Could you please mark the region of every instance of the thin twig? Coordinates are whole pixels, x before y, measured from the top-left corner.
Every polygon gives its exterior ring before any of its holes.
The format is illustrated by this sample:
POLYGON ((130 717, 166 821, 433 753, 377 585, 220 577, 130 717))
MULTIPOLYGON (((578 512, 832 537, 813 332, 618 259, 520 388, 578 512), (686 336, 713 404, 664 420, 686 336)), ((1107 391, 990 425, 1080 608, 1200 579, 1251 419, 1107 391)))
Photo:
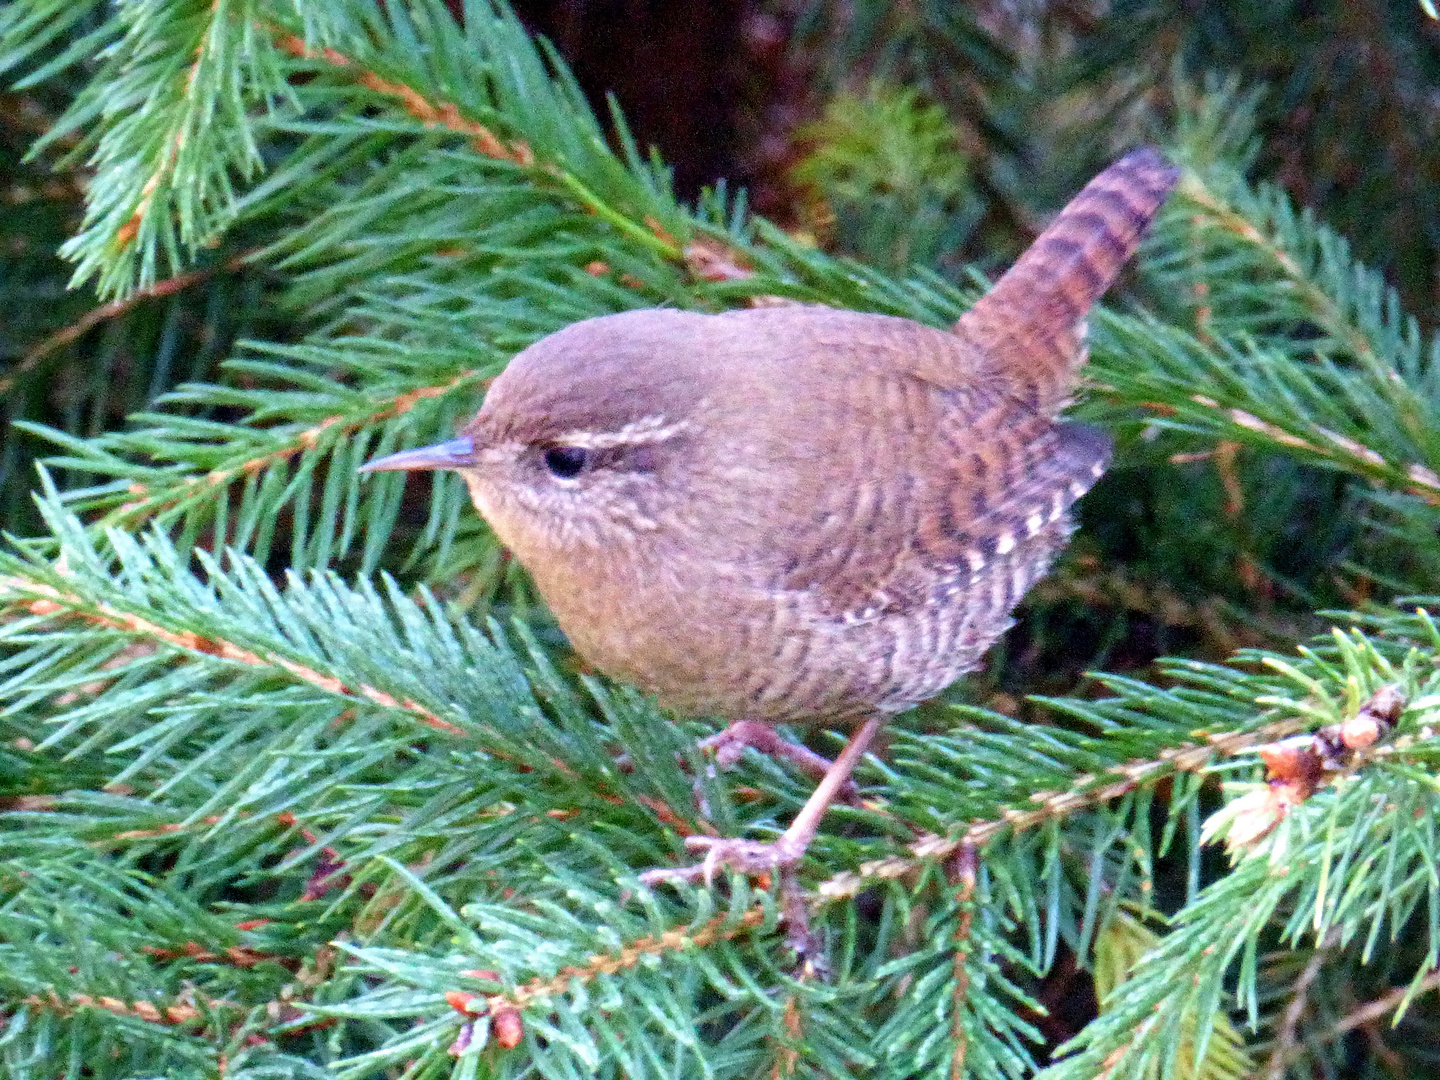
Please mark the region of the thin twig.
MULTIPOLYGON (((1371 1024, 1398 1008, 1408 996, 1417 996, 1440 988, 1440 970, 1423 977, 1415 988, 1408 985, 1396 987, 1378 998, 1356 1009, 1337 1022, 1311 1034, 1317 1042, 1327 1043, 1336 1041, 1351 1031, 1371 1024)), ((1277 1073, 1275 1055, 1271 1060, 1268 1077, 1283 1076, 1285 1069, 1303 1054, 1305 1048, 1295 1044, 1292 1036, 1292 1044, 1284 1049, 1277 1073)), ((1282 1053, 1281 1049, 1277 1047, 1277 1054, 1282 1053)))
POLYGON ((1338 939, 1338 931, 1332 929, 1295 981, 1291 997, 1283 1015, 1275 1046, 1267 1066, 1267 1077, 1271 1080, 1282 1080, 1288 1063, 1297 1055, 1297 1034, 1300 1022, 1308 1006, 1310 992, 1333 948, 1338 939))
POLYGON ((971 950, 970 937, 973 925, 974 910, 973 901, 978 879, 978 850, 972 845, 962 845, 956 853, 951 864, 951 878, 958 885, 956 898, 960 913, 954 938, 955 950, 953 961, 954 983, 951 1005, 951 1032, 953 1044, 950 1069, 950 1080, 962 1080, 968 1049, 968 1042, 962 1019, 962 1012, 969 990, 969 974, 966 965, 971 950))
POLYGON ((259 249, 253 249, 234 256, 220 263, 181 274, 132 293, 127 297, 92 309, 75 322, 49 335, 26 352, 0 381, 0 395, 8 393, 20 378, 30 372, 48 355, 74 342, 99 323, 121 316, 143 303, 179 292, 216 274, 239 269, 259 249))
POLYGON ((1111 767, 1105 776, 1086 775, 1076 778, 1076 787, 1064 792, 1036 791, 1029 798, 1040 805, 1034 809, 1007 808, 996 818, 968 822, 960 832, 947 835, 925 833, 907 845, 910 855, 895 855, 863 863, 857 870, 838 873, 819 884, 814 894, 817 905, 855 896, 872 881, 904 877, 922 868, 928 861, 948 859, 966 844, 979 850, 1001 833, 1023 831, 1110 801, 1177 772, 1201 772, 1218 758, 1234 756, 1303 730, 1302 720, 1292 718, 1271 722, 1253 730, 1210 735, 1205 743, 1192 742, 1165 748, 1155 759, 1125 762, 1111 767))
MULTIPOLYGON (((1396 987, 1379 998, 1358 1008, 1336 1023, 1323 1034, 1327 1041, 1332 1041, 1354 1029, 1373 1022, 1396 1009, 1413 990, 1410 986, 1396 987)), ((1423 978, 1412 993, 1416 995, 1440 988, 1440 970, 1423 978)))

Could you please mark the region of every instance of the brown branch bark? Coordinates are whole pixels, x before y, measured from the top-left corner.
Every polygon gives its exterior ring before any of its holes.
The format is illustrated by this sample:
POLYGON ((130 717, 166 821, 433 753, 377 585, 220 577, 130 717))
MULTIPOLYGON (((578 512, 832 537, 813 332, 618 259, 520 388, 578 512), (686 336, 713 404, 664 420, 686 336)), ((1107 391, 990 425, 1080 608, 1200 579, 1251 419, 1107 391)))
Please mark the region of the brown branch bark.
POLYGON ((926 833, 907 845, 909 856, 891 856, 861 864, 857 871, 843 871, 820 883, 814 894, 817 905, 855 896, 873 880, 900 878, 919 870, 926 861, 948 859, 966 845, 979 850, 1003 832, 1029 829, 1110 801, 1175 772, 1200 772, 1217 758, 1238 754, 1303 730, 1299 719, 1284 719, 1247 732, 1230 732, 1209 736, 1205 743, 1188 743, 1166 749, 1157 759, 1113 765, 1107 776, 1079 775, 1072 790, 1063 792, 1036 791, 1029 798, 1040 805, 1035 808, 1006 808, 998 818, 970 822, 961 832, 945 835, 926 833))

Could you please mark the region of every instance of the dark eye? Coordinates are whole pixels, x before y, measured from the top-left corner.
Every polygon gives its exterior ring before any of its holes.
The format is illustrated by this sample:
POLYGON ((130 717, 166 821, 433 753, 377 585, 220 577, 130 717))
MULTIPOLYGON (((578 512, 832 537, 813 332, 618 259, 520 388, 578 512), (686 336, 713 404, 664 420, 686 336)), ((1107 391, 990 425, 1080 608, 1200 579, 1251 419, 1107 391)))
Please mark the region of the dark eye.
POLYGON ((547 468, 553 475, 559 478, 568 479, 577 476, 589 462, 590 452, 584 448, 569 446, 555 446, 544 450, 544 461, 547 468))

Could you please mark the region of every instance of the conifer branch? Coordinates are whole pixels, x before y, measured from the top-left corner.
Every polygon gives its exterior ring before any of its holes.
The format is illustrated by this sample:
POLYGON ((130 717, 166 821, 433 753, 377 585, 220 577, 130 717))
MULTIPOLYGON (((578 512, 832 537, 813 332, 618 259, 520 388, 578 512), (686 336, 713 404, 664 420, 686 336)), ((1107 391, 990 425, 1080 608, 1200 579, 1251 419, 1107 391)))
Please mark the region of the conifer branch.
POLYGON ((401 701, 383 691, 362 683, 351 687, 333 675, 327 675, 273 652, 263 656, 223 638, 203 636, 191 630, 166 628, 147 619, 64 591, 46 583, 6 575, 0 578, 0 603, 22 603, 31 615, 46 617, 61 615, 71 616, 96 626, 118 630, 140 638, 164 643, 191 654, 251 667, 276 671, 349 701, 364 701, 410 714, 425 725, 448 734, 464 734, 462 730, 412 700, 401 701))
POLYGON ((299 456, 353 436, 375 424, 403 416, 422 401, 442 397, 457 389, 485 386, 489 380, 475 372, 464 372, 443 384, 417 387, 396 393, 387 400, 370 401, 368 410, 358 414, 333 414, 301 430, 264 453, 246 458, 237 464, 211 469, 202 476, 191 475, 180 478, 180 485, 152 495, 146 483, 131 482, 124 491, 132 497, 102 518, 101 523, 133 528, 163 512, 199 502, 209 502, 220 496, 215 491, 289 462, 299 456))
POLYGON ((1152 760, 1130 760, 1110 767, 1110 776, 1077 775, 1074 788, 1066 792, 1036 790, 1028 797, 1042 806, 1031 809, 1007 807, 1001 816, 988 820, 972 821, 953 834, 925 833, 905 845, 910 856, 890 856, 865 862, 853 871, 842 871, 819 883, 814 892, 817 905, 853 897, 875 881, 908 877, 931 863, 961 856, 966 850, 982 850, 1000 836, 1022 832, 1099 807, 1145 787, 1151 787, 1178 773, 1204 774, 1220 759, 1244 754, 1301 730, 1301 722, 1291 719, 1274 721, 1248 731, 1228 731, 1208 735, 1205 743, 1181 742, 1166 747, 1152 760))
POLYGON ((19 380, 31 372, 49 355, 73 343, 100 323, 122 316, 143 303, 178 293, 219 273, 228 273, 241 269, 256 252, 248 251, 231 257, 223 262, 184 273, 135 291, 125 298, 94 308, 75 322, 53 333, 30 348, 0 380, 0 395, 10 392, 19 380))
POLYGON ((483 1000, 485 1006, 492 1014, 507 1007, 523 1010, 543 1003, 548 999, 566 994, 600 977, 614 975, 634 967, 647 957, 660 957, 691 948, 705 948, 717 942, 731 941, 764 924, 772 915, 764 906, 755 906, 737 915, 730 913, 716 916, 695 928, 674 928, 657 935, 647 935, 631 941, 618 951, 592 955, 580 964, 567 966, 551 978, 536 978, 510 992, 465 1000, 463 1011, 476 1014, 476 1000, 483 1000))
POLYGON ((528 168, 535 165, 535 154, 524 141, 504 142, 482 124, 464 118, 453 103, 443 101, 432 102, 412 87, 400 82, 389 81, 374 72, 360 68, 358 64, 332 47, 312 48, 301 38, 278 28, 270 27, 276 45, 283 51, 295 57, 307 60, 319 60, 353 74, 360 84, 381 95, 396 98, 406 112, 427 126, 440 128, 469 137, 472 149, 484 156, 528 168))
POLYGON ((1262 261, 1273 267, 1288 287, 1289 294, 1300 299, 1302 307, 1314 322, 1339 341, 1348 352, 1367 366, 1383 363, 1374 343, 1353 320, 1349 311, 1315 280, 1281 237, 1266 232, 1227 201, 1198 174, 1189 173, 1179 193, 1203 213, 1194 215, 1191 220, 1198 228, 1214 228, 1224 232, 1235 241, 1252 249, 1262 261))
POLYGON ((162 142, 157 159, 151 159, 152 171, 141 187, 137 202, 129 218, 116 231, 112 242, 116 253, 123 253, 139 233, 157 190, 168 183, 199 108, 196 92, 197 76, 206 60, 209 31, 216 23, 226 18, 226 5, 223 0, 218 0, 210 6, 208 21, 196 35, 195 57, 183 76, 184 88, 181 95, 181 106, 162 142))

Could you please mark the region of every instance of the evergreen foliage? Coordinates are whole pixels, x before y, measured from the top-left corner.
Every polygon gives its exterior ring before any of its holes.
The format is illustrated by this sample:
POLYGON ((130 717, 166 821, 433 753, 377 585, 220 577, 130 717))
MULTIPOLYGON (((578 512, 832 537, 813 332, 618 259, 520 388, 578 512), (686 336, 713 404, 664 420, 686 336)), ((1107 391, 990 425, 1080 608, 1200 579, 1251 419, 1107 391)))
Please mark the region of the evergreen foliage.
MULTIPOLYGON (((15 1, 0 11, 0 60, 36 142, 29 163, 5 163, 27 212, 2 227, 28 239, 0 290, 7 312, 0 383, 16 426, 50 444, 33 519, 15 510, 22 461, 12 432, 1 477, 11 538, 0 560, 0 1056, 10 1077, 1042 1077, 1046 1080, 1419 1075, 1435 1054, 1440 968, 1439 609, 1440 346, 1345 236, 1253 173, 1264 156, 1264 97, 1234 82, 1165 76, 1164 103, 1115 93, 1124 73, 1066 38, 1068 109, 1026 110, 1055 89, 1037 61, 1057 38, 1039 24, 1029 53, 948 5, 856 5, 824 47, 830 65, 877 77, 831 110, 799 175, 847 224, 833 239, 867 261, 824 252, 756 216, 721 186, 689 205, 628 135, 618 106, 599 119, 557 56, 496 1, 245 0, 15 1), (945 260, 945 237, 974 246, 1017 237, 1110 151, 1094 133, 1111 121, 1121 144, 1143 129, 1184 167, 1184 181, 1146 242, 1129 299, 1095 315, 1086 414, 1118 434, 1118 466, 1085 502, 1086 530, 982 674, 892 724, 888 747, 861 767, 862 803, 833 809, 801 869, 801 895, 735 877, 710 889, 640 887, 638 871, 682 859, 687 834, 774 835, 809 793, 806 780, 755 756, 717 777, 694 746, 712 723, 671 719, 639 695, 579 672, 522 577, 472 512, 454 477, 357 476, 371 455, 448 437, 511 354, 587 315, 661 304, 708 310, 784 298, 953 322, 981 283, 945 260), (1099 1015, 1066 1030, 1057 972, 1093 970, 1099 1015), (1127 659, 1138 621, 1173 631, 1169 660, 1127 659), (1025 158, 1063 162, 1028 208, 1018 198, 1025 158), (958 101, 933 71, 937 54, 972 61, 958 101), (80 291, 62 298, 51 248, 61 239, 80 291), (117 361, 71 384, 92 355, 117 361)), ((829 25, 818 3, 796 40, 829 25)))

